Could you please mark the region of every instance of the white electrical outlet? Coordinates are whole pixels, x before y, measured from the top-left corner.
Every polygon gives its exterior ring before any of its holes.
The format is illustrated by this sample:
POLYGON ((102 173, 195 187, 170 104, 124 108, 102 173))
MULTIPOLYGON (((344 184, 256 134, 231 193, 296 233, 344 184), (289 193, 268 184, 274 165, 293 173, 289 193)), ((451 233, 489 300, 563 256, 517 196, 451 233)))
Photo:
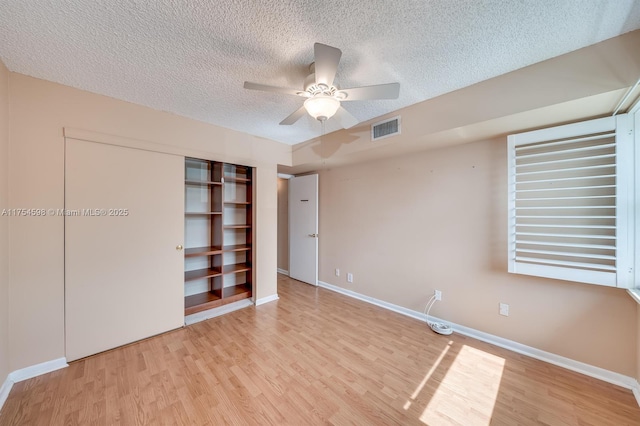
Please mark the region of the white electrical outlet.
POLYGON ((347 282, 352 283, 353 283, 353 274, 351 273, 347 273, 347 282))
POLYGON ((437 301, 441 301, 442 299, 442 292, 439 290, 435 290, 434 294, 435 296, 435 300, 437 301))
POLYGON ((499 303, 499 314, 505 316, 509 316, 509 304, 503 303, 499 303))
POLYGON ((340 269, 338 268, 335 269, 335 274, 336 276, 340 276, 340 269))

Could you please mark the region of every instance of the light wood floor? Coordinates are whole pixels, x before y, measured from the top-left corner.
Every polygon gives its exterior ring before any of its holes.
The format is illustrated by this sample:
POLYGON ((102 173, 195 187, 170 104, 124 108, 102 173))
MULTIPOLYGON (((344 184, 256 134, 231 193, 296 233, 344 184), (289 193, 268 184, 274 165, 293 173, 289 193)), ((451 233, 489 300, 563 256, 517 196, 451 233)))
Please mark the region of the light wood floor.
POLYGON ((316 288, 279 276, 279 301, 245 309, 70 364, 68 368, 15 384, 0 416, 0 425, 258 424, 299 425, 328 424, 529 425, 640 425, 640 412, 632 392, 459 335, 437 336, 420 322, 320 288, 316 288))

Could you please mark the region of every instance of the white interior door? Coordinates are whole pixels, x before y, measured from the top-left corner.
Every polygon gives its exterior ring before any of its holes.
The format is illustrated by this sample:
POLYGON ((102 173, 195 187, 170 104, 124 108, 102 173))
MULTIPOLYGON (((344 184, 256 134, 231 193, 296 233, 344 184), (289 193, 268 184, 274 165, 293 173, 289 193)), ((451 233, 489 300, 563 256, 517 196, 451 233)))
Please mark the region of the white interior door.
POLYGON ((307 175, 289 179, 289 238, 290 242, 289 253, 289 275, 293 278, 317 286, 318 272, 318 175, 307 175))
POLYGON ((180 327, 184 324, 184 252, 176 248, 183 244, 184 228, 184 157, 96 143, 67 139, 65 158, 65 306, 66 356, 70 361, 180 327))

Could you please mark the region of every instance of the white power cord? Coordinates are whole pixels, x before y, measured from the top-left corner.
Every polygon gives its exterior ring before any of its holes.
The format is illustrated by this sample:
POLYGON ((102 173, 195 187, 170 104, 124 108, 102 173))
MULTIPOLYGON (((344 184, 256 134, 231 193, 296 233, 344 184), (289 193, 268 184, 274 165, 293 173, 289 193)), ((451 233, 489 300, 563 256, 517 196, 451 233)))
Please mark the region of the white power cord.
POLYGON ((429 320, 429 313, 431 309, 437 300, 435 293, 429 300, 426 305, 424 313, 426 317, 426 321, 430 328, 435 332, 439 334, 445 335, 449 335, 453 333, 453 331, 450 326, 440 322, 433 322, 429 320))

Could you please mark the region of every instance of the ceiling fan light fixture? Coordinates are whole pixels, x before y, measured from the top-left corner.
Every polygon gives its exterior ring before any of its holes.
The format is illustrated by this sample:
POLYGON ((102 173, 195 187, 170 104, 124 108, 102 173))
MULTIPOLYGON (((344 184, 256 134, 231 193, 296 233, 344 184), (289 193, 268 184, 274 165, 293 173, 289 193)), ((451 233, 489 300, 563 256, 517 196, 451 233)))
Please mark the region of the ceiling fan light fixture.
POLYGON ((332 97, 328 96, 317 95, 304 101, 304 106, 309 115, 320 121, 324 121, 332 117, 337 111, 340 106, 340 101, 332 97))

